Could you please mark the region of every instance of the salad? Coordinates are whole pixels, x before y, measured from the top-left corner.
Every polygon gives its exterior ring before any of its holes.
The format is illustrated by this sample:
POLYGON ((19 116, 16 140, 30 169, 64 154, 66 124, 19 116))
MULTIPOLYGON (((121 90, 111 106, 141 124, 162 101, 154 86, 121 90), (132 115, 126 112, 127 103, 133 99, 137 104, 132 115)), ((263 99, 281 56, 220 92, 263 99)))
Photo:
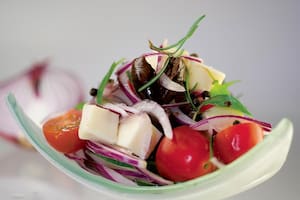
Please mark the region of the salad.
POLYGON ((43 132, 49 144, 68 158, 74 160, 83 168, 92 173, 122 184, 135 186, 140 185, 154 186, 174 184, 196 178, 215 171, 233 162, 263 140, 265 135, 271 132, 271 124, 255 119, 239 99, 232 94, 229 87, 238 81, 225 81, 226 74, 203 63, 202 59, 195 54, 190 54, 182 48, 185 42, 190 38, 197 28, 200 22, 206 16, 201 16, 194 23, 184 37, 175 44, 169 45, 165 41, 161 46, 156 46, 149 40, 150 51, 128 62, 123 59, 113 63, 98 87, 90 90, 91 99, 60 115, 47 120, 43 125, 43 132))

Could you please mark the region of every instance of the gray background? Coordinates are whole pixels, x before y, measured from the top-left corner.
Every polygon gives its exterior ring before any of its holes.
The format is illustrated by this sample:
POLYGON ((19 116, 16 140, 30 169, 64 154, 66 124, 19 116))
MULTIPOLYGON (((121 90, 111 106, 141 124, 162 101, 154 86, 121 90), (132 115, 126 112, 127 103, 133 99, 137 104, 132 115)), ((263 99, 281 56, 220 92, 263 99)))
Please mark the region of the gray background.
MULTIPOLYGON (((300 29, 300 1, 294 0, 262 0, 240 1, 236 0, 184 1, 180 0, 166 1, 159 0, 145 1, 118 1, 114 0, 106 1, 32 1, 0 0, 0 80, 6 79, 26 68, 33 62, 46 58, 50 58, 53 66, 72 70, 83 80, 87 93, 89 88, 97 85, 105 72, 113 61, 123 57, 130 59, 148 51, 147 40, 150 39, 158 44, 167 37, 171 44, 181 38, 195 19, 203 13, 207 16, 194 36, 186 43, 185 48, 191 52, 197 52, 207 64, 223 71, 227 74, 227 80, 243 80, 231 88, 235 93, 242 95, 242 100, 257 118, 276 124, 283 117, 288 117, 294 122, 295 136, 287 162, 279 173, 270 180, 251 190, 231 198, 240 200, 265 199, 299 199, 300 179, 299 171, 300 167, 298 157, 300 146, 298 131, 300 120, 299 116, 300 88, 298 79, 299 75, 300 29)), ((25 155, 33 159, 34 155, 25 155)), ((9 172, 7 163, 5 169, 9 172)))

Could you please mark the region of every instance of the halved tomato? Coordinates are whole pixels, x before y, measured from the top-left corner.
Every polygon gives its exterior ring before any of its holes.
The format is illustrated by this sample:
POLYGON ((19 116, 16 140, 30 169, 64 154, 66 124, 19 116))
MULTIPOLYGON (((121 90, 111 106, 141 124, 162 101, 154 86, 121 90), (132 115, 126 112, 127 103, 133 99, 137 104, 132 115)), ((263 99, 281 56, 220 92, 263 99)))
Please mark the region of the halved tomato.
POLYGON ((46 139, 50 145, 58 151, 64 153, 72 153, 77 151, 85 146, 85 141, 80 139, 78 136, 78 131, 81 118, 81 111, 80 111, 73 109, 57 117, 51 119, 47 121, 46 122, 43 126, 43 132, 45 136, 46 139))

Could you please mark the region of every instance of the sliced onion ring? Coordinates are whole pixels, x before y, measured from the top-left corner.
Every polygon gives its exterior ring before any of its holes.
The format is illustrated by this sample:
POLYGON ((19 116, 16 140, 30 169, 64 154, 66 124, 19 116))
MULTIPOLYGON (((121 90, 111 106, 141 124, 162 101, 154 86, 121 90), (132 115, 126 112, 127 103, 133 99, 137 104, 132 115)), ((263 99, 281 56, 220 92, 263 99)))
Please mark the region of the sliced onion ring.
POLYGON ((163 108, 160 105, 153 101, 147 99, 142 101, 141 101, 133 105, 133 107, 140 111, 145 112, 157 118, 163 129, 164 133, 167 138, 172 139, 173 137, 172 127, 171 126, 168 115, 167 114, 163 108))
POLYGON ((102 105, 97 105, 103 108, 107 109, 115 113, 117 113, 123 117, 127 117, 128 115, 128 113, 122 108, 117 105, 119 104, 107 103, 106 103, 102 105))
POLYGON ((101 143, 97 143, 90 141, 88 141, 86 147, 86 148, 95 153, 100 154, 104 156, 110 157, 121 162, 125 162, 133 166, 140 168, 146 168, 147 163, 143 160, 131 155, 127 153, 125 153, 117 149, 107 145, 105 145, 101 143))
POLYGON ((177 83, 173 81, 164 73, 163 73, 159 79, 161 86, 162 86, 167 89, 172 91, 179 92, 184 92, 186 91, 184 87, 178 83, 177 83))
POLYGON ((248 117, 244 116, 232 115, 218 115, 220 116, 215 116, 205 119, 202 120, 194 124, 190 125, 190 127, 196 130, 202 131, 207 130, 213 129, 218 132, 232 125, 234 121, 238 121, 242 123, 248 122, 255 123, 261 126, 264 131, 269 132, 271 131, 272 127, 272 125, 268 123, 264 122, 248 117))
POLYGON ((185 114, 177 107, 173 107, 169 108, 169 109, 178 122, 183 125, 192 125, 198 123, 191 118, 185 114))
POLYGON ((123 73, 127 71, 129 69, 130 69, 133 63, 133 61, 132 61, 130 62, 129 62, 120 67, 119 68, 116 72, 115 74, 118 76, 123 73))
POLYGON ((151 185, 151 184, 156 185, 166 185, 173 184, 173 182, 165 179, 151 172, 147 169, 145 167, 139 168, 141 167, 134 166, 129 163, 128 163, 125 158, 124 161, 118 161, 113 157, 109 157, 102 154, 93 153, 93 152, 89 150, 85 150, 86 156, 91 160, 98 164, 103 165, 115 171, 126 178, 127 178, 132 181, 138 181, 136 180, 142 181, 151 185))
POLYGON ((130 100, 133 104, 138 102, 142 100, 137 96, 135 92, 132 88, 133 88, 130 84, 129 79, 126 73, 126 71, 121 72, 123 73, 118 74, 117 78, 119 83, 120 88, 121 88, 124 93, 130 100))
POLYGON ((203 60, 200 58, 186 55, 182 55, 184 56, 180 56, 188 60, 197 62, 202 63, 203 63, 203 60))
POLYGON ((23 146, 24 141, 24 137, 21 131, 15 122, 8 109, 5 102, 5 98, 9 93, 13 93, 19 101, 25 112, 27 114, 39 125, 48 116, 72 108, 82 101, 84 96, 82 85, 79 79, 69 72, 56 68, 49 67, 49 60, 40 62, 34 63, 28 70, 6 81, 0 82, 0 111, 2 116, 6 116, 0 118, 0 135, 14 142, 23 146))

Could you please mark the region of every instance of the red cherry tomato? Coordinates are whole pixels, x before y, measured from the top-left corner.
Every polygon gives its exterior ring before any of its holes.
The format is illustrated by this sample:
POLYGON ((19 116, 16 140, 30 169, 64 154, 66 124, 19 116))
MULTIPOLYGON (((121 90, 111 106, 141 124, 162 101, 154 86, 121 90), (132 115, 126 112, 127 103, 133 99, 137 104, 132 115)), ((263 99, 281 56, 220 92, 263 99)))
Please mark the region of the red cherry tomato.
POLYGON ((214 152, 217 158, 221 161, 227 164, 233 161, 245 153, 258 143, 263 140, 263 132, 262 128, 258 125, 254 123, 240 123, 242 124, 237 124, 229 127, 216 134, 214 141, 214 152))
POLYGON ((208 139, 199 132, 194 130, 187 126, 181 126, 173 129, 173 139, 171 140, 165 137, 164 137, 159 145, 157 150, 155 159, 157 168, 160 175, 170 180, 177 182, 189 180, 203 175, 208 173, 214 170, 214 166, 210 163, 209 158, 210 158, 209 143, 208 139))
POLYGON ((44 134, 46 139, 50 145, 58 151, 64 153, 70 153, 78 151, 78 150, 83 148, 85 144, 84 140, 79 139, 78 135, 78 131, 81 118, 81 111, 75 110, 71 110, 66 113, 57 117, 51 119, 46 122, 43 126, 43 132, 44 134))
POLYGON ((202 113, 208 110, 213 107, 215 106, 212 104, 208 104, 200 107, 200 112, 202 113))

